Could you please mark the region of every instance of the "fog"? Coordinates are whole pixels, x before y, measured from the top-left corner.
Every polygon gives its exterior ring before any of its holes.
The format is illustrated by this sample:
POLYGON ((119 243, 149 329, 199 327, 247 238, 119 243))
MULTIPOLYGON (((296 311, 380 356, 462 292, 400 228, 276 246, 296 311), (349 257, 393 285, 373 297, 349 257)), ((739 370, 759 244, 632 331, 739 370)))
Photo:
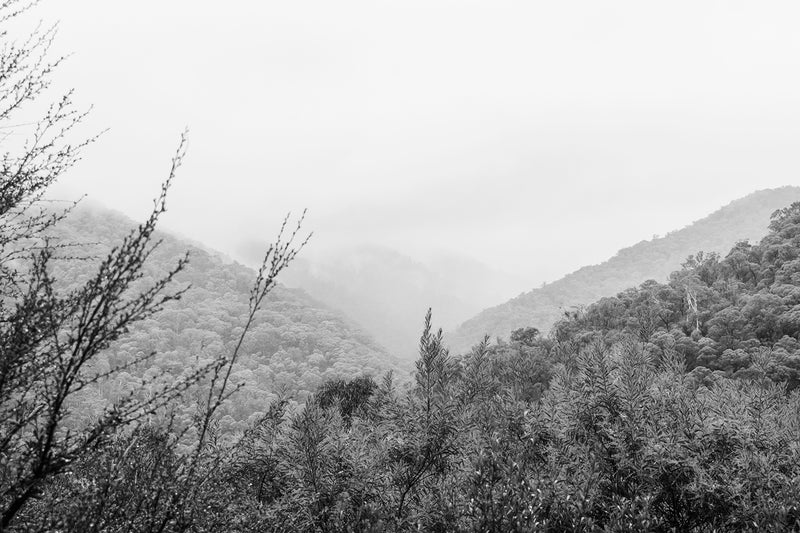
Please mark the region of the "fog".
POLYGON ((85 192, 93 199, 140 218, 150 207, 184 126, 190 129, 189 155, 171 194, 166 227, 234 255, 243 243, 270 239, 285 212, 309 209, 307 227, 315 232, 309 255, 347 245, 378 244, 418 258, 439 251, 465 256, 538 285, 584 265, 604 260, 621 247, 677 229, 756 189, 798 183, 800 125, 800 34, 796 31, 800 5, 794 2, 544 2, 407 0, 257 2, 49 0, 37 8, 29 20, 61 21, 55 49, 72 53, 57 77, 63 87, 75 87, 77 103, 94 106, 87 125, 106 132, 57 190, 65 198, 85 192))

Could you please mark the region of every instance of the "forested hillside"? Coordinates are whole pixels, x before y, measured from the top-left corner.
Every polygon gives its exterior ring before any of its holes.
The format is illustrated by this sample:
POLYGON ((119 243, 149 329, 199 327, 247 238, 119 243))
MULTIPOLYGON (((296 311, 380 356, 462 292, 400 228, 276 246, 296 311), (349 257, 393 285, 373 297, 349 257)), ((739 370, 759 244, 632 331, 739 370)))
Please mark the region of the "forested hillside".
POLYGON ((552 332, 553 338, 567 339, 585 346, 597 341, 611 347, 625 337, 636 339, 648 355, 658 360, 671 350, 679 354, 693 378, 702 383, 723 376, 736 378, 751 377, 760 372, 777 382, 784 382, 791 390, 800 385, 800 241, 800 203, 774 213, 768 235, 758 244, 738 243, 725 255, 701 253, 688 259, 681 270, 673 272, 665 284, 650 280, 639 286, 600 300, 557 323, 552 332))
MULTIPOLYGON (((363 373, 379 374, 396 368, 396 361, 367 335, 341 314, 312 299, 302 291, 278 285, 271 293, 246 337, 231 380, 244 386, 224 408, 223 426, 227 429, 243 429, 246 421, 258 416, 280 395, 301 402, 326 380, 363 373)), ((165 234, 156 234, 163 241, 150 258, 140 285, 145 286, 169 270, 184 253, 189 252, 189 264, 176 278, 176 287, 191 286, 180 300, 169 304, 162 312, 136 325, 128 335, 104 355, 107 359, 99 364, 115 366, 136 353, 153 351, 152 367, 130 369, 126 378, 93 391, 85 398, 84 413, 88 417, 102 409, 106 402, 140 386, 144 378, 160 369, 171 372, 176 378, 187 369, 221 354, 230 354, 247 316, 249 292, 256 274, 253 270, 165 234)), ((53 230, 53 236, 61 242, 84 244, 62 250, 61 255, 86 254, 103 257, 112 243, 118 243, 135 224, 125 216, 97 207, 78 209, 53 230)), ((56 261, 56 276, 72 287, 84 282, 91 275, 94 261, 56 261)))
POLYGON ((167 416, 149 423, 95 451, 48 484, 20 516, 19 528, 80 531, 96 526, 108 531, 513 531, 517 532, 690 531, 793 531, 800 527, 800 341, 800 201, 774 215, 768 235, 757 245, 739 244, 723 257, 708 253, 692 258, 665 283, 648 282, 561 319, 548 337, 531 327, 515 330, 509 340, 490 345, 486 340, 462 357, 451 357, 427 315, 411 389, 402 390, 388 377, 378 381, 366 376, 325 382, 304 406, 292 410, 277 400, 236 439, 207 445, 198 460, 181 453, 167 416))
POLYGON ((642 242, 618 252, 614 257, 599 265, 583 267, 559 280, 521 295, 505 303, 485 310, 461 325, 446 337, 454 350, 464 351, 485 335, 506 337, 515 329, 531 325, 545 332, 566 312, 575 307, 586 305, 602 297, 611 296, 624 289, 651 279, 663 281, 689 257, 699 251, 725 253, 737 242, 743 240, 758 241, 766 234, 769 217, 774 211, 800 199, 800 187, 784 187, 759 191, 731 203, 703 219, 663 237, 642 242))

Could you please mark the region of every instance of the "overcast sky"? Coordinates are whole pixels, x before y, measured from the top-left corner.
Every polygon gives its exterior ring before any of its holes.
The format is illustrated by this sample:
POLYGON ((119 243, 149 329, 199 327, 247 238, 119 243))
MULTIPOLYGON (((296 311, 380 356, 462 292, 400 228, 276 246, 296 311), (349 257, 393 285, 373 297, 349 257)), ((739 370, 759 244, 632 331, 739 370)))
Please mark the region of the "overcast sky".
POLYGON ((308 207, 318 249, 344 242, 375 242, 413 253, 438 247, 476 257, 494 267, 525 274, 532 282, 551 281, 585 264, 603 261, 622 247, 683 226, 756 189, 800 183, 800 3, 759 1, 610 1, 322 0, 316 1, 46 0, 34 15, 49 21, 61 20, 56 49, 74 54, 56 76, 64 86, 75 87, 78 103, 95 105, 88 124, 109 131, 64 182, 73 191, 88 191, 91 198, 141 218, 152 203, 184 125, 190 128, 189 155, 169 201, 168 227, 230 253, 241 240, 271 237, 283 213, 308 207))

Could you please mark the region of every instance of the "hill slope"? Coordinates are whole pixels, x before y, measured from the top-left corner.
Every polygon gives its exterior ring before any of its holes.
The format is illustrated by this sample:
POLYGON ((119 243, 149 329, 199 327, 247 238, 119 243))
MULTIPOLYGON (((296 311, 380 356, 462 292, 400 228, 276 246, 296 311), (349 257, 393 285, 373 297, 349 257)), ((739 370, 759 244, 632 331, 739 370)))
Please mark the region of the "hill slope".
MULTIPOLYGON (((346 317, 316 301, 299 289, 291 289, 279 284, 268 297, 247 338, 231 379, 245 385, 225 407, 226 422, 234 428, 241 427, 248 418, 267 407, 277 394, 285 392, 301 402, 323 382, 329 379, 368 373, 377 376, 397 367, 396 360, 346 317)), ((176 286, 192 286, 180 301, 170 302, 162 312, 136 325, 132 331, 108 350, 108 359, 124 360, 127 354, 153 350, 157 354, 150 365, 179 376, 185 369, 218 354, 230 354, 247 315, 249 292, 255 277, 253 270, 163 233, 158 233, 162 242, 146 265, 143 284, 159 278, 188 250, 190 255, 188 267, 177 276, 176 286)), ((96 257, 104 255, 112 245, 119 243, 135 223, 122 215, 105 209, 84 207, 75 211, 53 230, 60 242, 101 243, 81 246, 83 250, 96 257)), ((93 273, 93 261, 68 261, 56 263, 56 276, 68 286, 77 286, 93 273)), ((128 376, 128 383, 117 383, 110 390, 96 391, 102 398, 87 398, 89 411, 140 383, 149 368, 138 368, 128 376)))
POLYGON ((523 294, 505 303, 485 310, 465 322, 447 336, 453 351, 463 351, 479 341, 484 334, 507 337, 515 328, 533 326, 543 331, 548 330, 567 308, 586 305, 603 297, 609 296, 650 279, 663 280, 689 257, 699 251, 725 253, 737 242, 743 240, 758 241, 766 235, 770 214, 800 199, 800 187, 783 187, 758 191, 731 203, 708 216, 684 228, 657 239, 642 242, 622 250, 603 264, 584 267, 555 282, 523 294))
MULTIPOLYGON (((386 247, 369 245, 331 250, 315 256, 307 254, 296 262, 282 279, 287 285, 301 288, 320 301, 341 310, 358 323, 379 342, 397 356, 410 361, 416 357, 425 311, 432 306, 436 323, 447 329, 453 328, 485 307, 519 292, 527 284, 506 274, 498 272, 479 262, 462 256, 442 254, 426 262, 419 261, 386 247)), ((256 255, 243 250, 243 255, 255 259, 256 255)))

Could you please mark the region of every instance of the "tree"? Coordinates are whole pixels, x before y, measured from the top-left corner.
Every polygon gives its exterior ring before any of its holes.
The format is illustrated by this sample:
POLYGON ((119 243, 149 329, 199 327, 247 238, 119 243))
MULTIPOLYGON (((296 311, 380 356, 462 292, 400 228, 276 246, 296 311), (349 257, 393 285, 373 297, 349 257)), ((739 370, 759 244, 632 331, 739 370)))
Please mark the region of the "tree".
MULTIPOLYGON (((87 113, 74 109, 68 92, 46 107, 40 119, 31 126, 19 125, 20 117, 34 113, 48 93, 52 74, 63 58, 48 59, 56 28, 38 29, 18 44, 11 41, 7 26, 36 2, 9 0, 0 3, 0 35, 7 44, 0 52, 0 133, 4 133, 0 188, 0 531, 14 526, 22 510, 56 476, 67 471, 80 459, 108 445, 120 429, 133 428, 148 415, 162 411, 206 377, 210 378, 198 417, 193 457, 199 458, 219 405, 232 393, 231 372, 246 333, 267 293, 274 287, 276 277, 304 245, 292 245, 302 223, 285 239, 286 219, 275 243, 267 250, 250 296, 250 311, 233 354, 219 354, 209 363, 189 371, 176 381, 168 381, 160 371, 111 404, 95 419, 84 421, 75 416, 73 402, 78 394, 120 377, 151 359, 154 353, 140 352, 104 368, 93 365, 100 353, 111 348, 137 322, 156 314, 166 303, 181 298, 188 287, 174 287, 174 276, 186 266, 189 256, 178 258, 172 268, 150 284, 144 283, 143 267, 160 242, 155 236, 156 224, 166 208, 166 195, 185 154, 186 140, 183 136, 151 215, 98 263, 86 284, 65 292, 53 272, 53 263, 87 259, 70 255, 70 243, 54 241, 47 234, 70 210, 52 211, 42 200, 44 193, 78 158, 94 137, 76 142, 70 138, 87 113), (25 140, 11 142, 21 135, 25 140)), ((196 461, 187 463, 184 478, 191 478, 196 461)))
POLYGON ((458 453, 458 407, 452 382, 455 366, 443 342, 443 334, 441 328, 434 334, 432 330, 432 313, 430 308, 425 317, 424 326, 419 345, 419 357, 416 362, 415 386, 406 399, 405 405, 396 411, 392 421, 395 426, 394 434, 401 436, 393 441, 388 454, 397 491, 396 519, 402 522, 407 520, 409 500, 446 473, 454 456, 458 453))
POLYGON ((510 336, 510 341, 519 343, 526 346, 534 346, 537 340, 540 336, 540 331, 534 327, 528 327, 524 328, 519 328, 513 331, 510 336))
POLYGON ((319 388, 315 399, 317 404, 324 409, 336 406, 348 426, 354 414, 365 406, 377 388, 377 384, 370 375, 356 377, 351 380, 338 379, 327 381, 319 388))

